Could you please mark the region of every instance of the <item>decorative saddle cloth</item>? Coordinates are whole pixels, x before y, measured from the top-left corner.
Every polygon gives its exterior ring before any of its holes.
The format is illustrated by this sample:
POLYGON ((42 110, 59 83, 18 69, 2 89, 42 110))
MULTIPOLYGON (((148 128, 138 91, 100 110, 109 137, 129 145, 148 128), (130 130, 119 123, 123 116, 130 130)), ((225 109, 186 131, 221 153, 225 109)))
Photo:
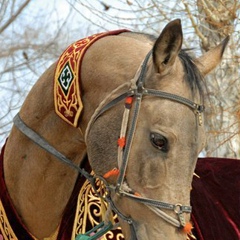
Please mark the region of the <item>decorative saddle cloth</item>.
POLYGON ((54 96, 55 110, 58 115, 65 121, 71 125, 75 127, 77 126, 79 117, 81 113, 83 106, 81 99, 81 88, 80 84, 81 80, 81 75, 80 73, 82 60, 87 50, 93 43, 102 38, 111 35, 117 35, 124 32, 128 32, 129 30, 122 29, 120 30, 111 31, 103 33, 99 33, 77 41, 69 46, 62 54, 59 59, 57 65, 55 72, 54 87, 54 96))

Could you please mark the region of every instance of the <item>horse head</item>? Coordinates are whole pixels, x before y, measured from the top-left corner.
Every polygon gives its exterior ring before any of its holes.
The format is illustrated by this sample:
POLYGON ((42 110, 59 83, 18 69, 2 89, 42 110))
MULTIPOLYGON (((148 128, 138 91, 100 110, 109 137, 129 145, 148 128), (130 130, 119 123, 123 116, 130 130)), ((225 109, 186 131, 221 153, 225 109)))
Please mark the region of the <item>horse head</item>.
MULTIPOLYGON (((97 175, 105 178, 109 187, 111 202, 115 211, 120 213, 119 219, 126 239, 186 239, 186 233, 190 233, 191 225, 187 225, 190 220, 190 198, 191 184, 198 155, 204 147, 205 141, 205 136, 203 120, 203 77, 218 65, 228 41, 228 38, 215 48, 196 59, 191 58, 186 51, 181 49, 183 40, 183 35, 180 20, 174 20, 165 27, 158 38, 154 40, 134 33, 125 33, 117 37, 111 37, 104 39, 93 45, 86 55, 83 66, 87 66, 88 62, 99 59, 101 67, 93 70, 90 77, 100 85, 108 82, 102 91, 107 91, 109 85, 114 93, 102 98, 103 103, 95 112, 87 128, 86 137, 87 151, 91 165, 97 175), (114 95, 126 92, 125 111, 123 102, 114 100, 114 95), (102 111, 105 105, 110 105, 107 111, 102 111), (115 91, 118 84, 123 84, 115 91)), ((83 78, 89 78, 90 66, 89 69, 84 68, 83 78)), ((94 91, 96 97, 101 93, 94 91)))

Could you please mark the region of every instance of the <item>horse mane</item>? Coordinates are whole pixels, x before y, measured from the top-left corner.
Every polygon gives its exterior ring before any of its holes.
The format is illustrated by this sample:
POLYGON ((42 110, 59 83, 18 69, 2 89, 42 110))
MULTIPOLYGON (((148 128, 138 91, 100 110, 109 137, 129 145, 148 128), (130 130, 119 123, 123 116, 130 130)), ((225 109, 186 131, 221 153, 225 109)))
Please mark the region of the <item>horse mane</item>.
POLYGON ((190 50, 188 49, 182 49, 178 55, 183 65, 185 74, 185 80, 188 84, 193 94, 195 94, 197 90, 199 93, 201 98, 203 99, 203 89, 202 85, 204 81, 203 80, 203 76, 195 64, 191 56, 187 53, 190 50))

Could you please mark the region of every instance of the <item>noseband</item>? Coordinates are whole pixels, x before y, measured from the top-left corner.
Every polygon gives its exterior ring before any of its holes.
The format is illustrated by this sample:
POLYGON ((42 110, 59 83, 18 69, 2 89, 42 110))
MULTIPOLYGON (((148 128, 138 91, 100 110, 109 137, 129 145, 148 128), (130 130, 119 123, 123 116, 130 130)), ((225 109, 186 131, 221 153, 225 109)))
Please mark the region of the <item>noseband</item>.
MULTIPOLYGON (((131 148, 133 140, 139 113, 143 96, 153 96, 169 100, 183 104, 193 110, 198 117, 199 125, 202 125, 201 113, 203 112, 204 106, 195 103, 188 99, 174 94, 152 89, 148 89, 144 87, 144 82, 146 74, 148 61, 153 51, 150 51, 144 60, 131 83, 131 87, 128 91, 107 103, 103 107, 96 109, 88 125, 85 136, 86 139, 92 125, 96 120, 99 117, 105 112, 117 104, 117 103, 126 98, 125 108, 123 116, 120 137, 124 144, 119 144, 118 151, 118 178, 115 186, 109 185, 103 177, 99 177, 104 182, 109 193, 105 199, 108 201, 111 208, 119 217, 128 222, 131 228, 131 239, 137 239, 133 220, 120 212, 115 205, 110 193, 113 192, 120 196, 126 197, 145 205, 152 211, 166 221, 178 228, 184 228, 186 224, 184 216, 184 213, 191 214, 191 206, 185 206, 179 203, 173 204, 147 198, 138 194, 135 194, 127 185, 125 177, 131 148), (172 211, 178 216, 174 218, 160 209, 164 209, 172 211), (130 121, 130 110, 134 112, 130 121)), ((15 126, 19 128, 19 130, 27 136, 34 142, 60 160, 76 170, 89 180, 95 190, 95 182, 96 176, 92 176, 83 169, 72 163, 72 161, 68 159, 54 148, 44 139, 26 125, 22 120, 18 113, 14 119, 15 126)), ((80 235, 75 239, 91 239, 93 240, 98 238, 100 233, 94 237, 83 238, 87 235, 80 235)), ((109 230, 110 230, 108 225, 102 233, 104 233, 109 230)), ((104 229, 104 228, 101 224, 101 228, 104 229)))

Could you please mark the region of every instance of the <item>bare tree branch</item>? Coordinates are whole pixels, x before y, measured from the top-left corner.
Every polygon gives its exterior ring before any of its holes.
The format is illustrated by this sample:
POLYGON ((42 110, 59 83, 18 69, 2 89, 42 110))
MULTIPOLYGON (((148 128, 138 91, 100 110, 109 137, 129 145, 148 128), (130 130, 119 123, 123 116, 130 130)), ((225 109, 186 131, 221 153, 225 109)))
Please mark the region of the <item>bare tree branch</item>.
POLYGON ((26 7, 30 2, 32 0, 26 0, 19 8, 16 12, 15 14, 11 15, 11 16, 7 22, 0 28, 0 34, 11 25, 11 24, 21 13, 26 7))

